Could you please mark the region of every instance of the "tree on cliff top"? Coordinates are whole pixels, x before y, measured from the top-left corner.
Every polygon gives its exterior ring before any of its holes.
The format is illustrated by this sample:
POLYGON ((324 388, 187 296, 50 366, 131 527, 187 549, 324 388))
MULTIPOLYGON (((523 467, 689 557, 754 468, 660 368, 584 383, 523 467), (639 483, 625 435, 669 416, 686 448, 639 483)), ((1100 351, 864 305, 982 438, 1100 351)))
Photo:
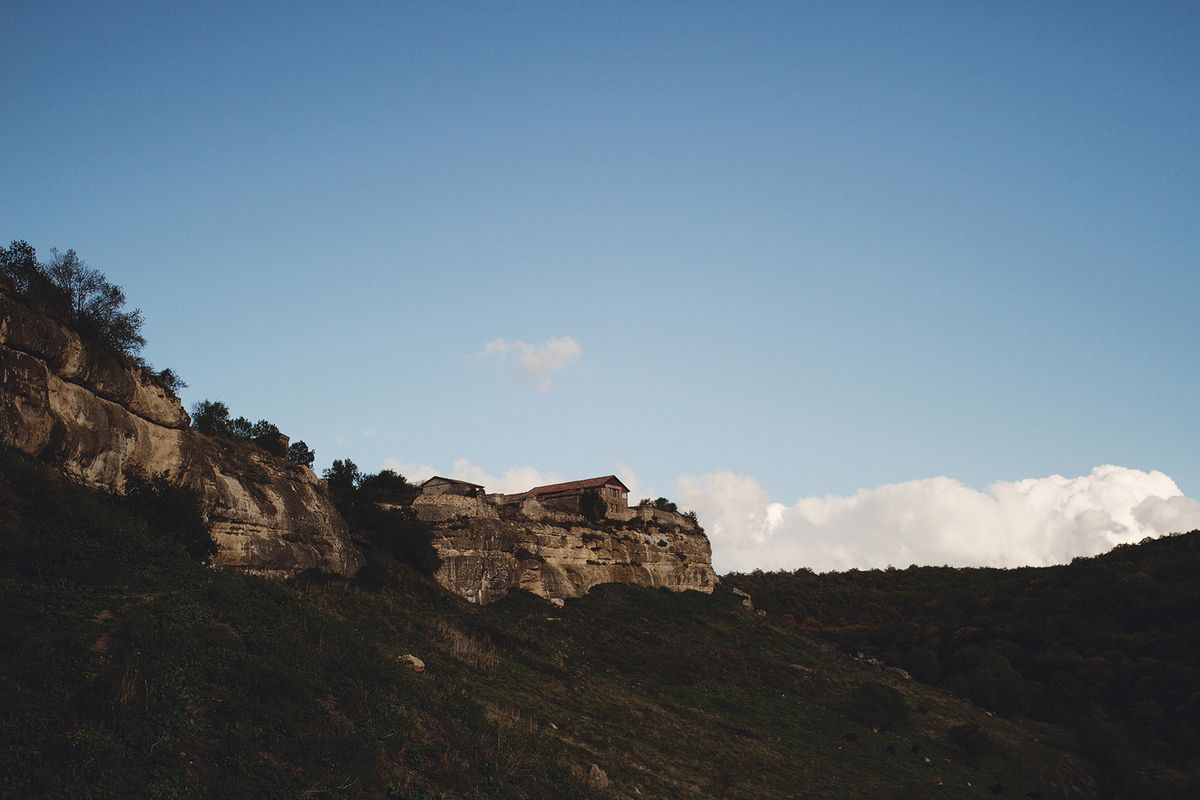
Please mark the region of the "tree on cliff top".
POLYGON ((146 342, 141 333, 143 319, 140 310, 124 311, 125 295, 120 287, 110 284, 100 272, 86 266, 71 249, 63 255, 52 249, 53 257, 49 263, 38 262, 34 248, 26 242, 17 240, 7 248, 0 248, 0 275, 8 279, 19 300, 30 308, 72 328, 87 340, 99 343, 129 361, 157 384, 175 394, 188 385, 169 367, 157 373, 139 354, 146 342))
POLYGON ((0 248, 0 270, 11 279, 19 297, 34 308, 59 318, 85 337, 101 342, 127 357, 135 359, 146 343, 141 334, 143 320, 140 309, 124 311, 126 299, 122 289, 108 282, 102 273, 87 266, 72 249, 62 254, 54 248, 50 262, 38 262, 34 248, 24 241, 13 241, 8 248, 0 248))
POLYGON ((51 261, 45 267, 52 281, 65 293, 70 321, 80 333, 108 344, 119 352, 131 357, 139 353, 146 343, 141 331, 143 320, 140 309, 123 311, 126 299, 122 288, 109 283, 101 272, 89 267, 70 249, 63 255, 53 248, 51 261))
POLYGON ((607 517, 607 505, 599 492, 592 490, 585 493, 580 500, 580 513, 590 522, 597 525, 607 517))
POLYGON ((253 424, 246 417, 231 418, 227 405, 220 401, 204 400, 193 405, 191 412, 193 427, 208 436, 221 436, 229 439, 252 442, 265 451, 279 458, 287 459, 291 463, 311 467, 315 456, 303 440, 289 445, 288 441, 275 424, 263 419, 253 424))
POLYGON ((363 545, 367 563, 358 577, 381 585, 390 579, 390 568, 378 555, 385 554, 399 562, 406 563, 427 574, 432 574, 440 568, 441 560, 432 544, 433 536, 431 525, 419 519, 410 504, 419 490, 394 471, 386 470, 376 474, 363 474, 351 459, 335 460, 323 474, 335 506, 346 521, 353 535, 363 545))

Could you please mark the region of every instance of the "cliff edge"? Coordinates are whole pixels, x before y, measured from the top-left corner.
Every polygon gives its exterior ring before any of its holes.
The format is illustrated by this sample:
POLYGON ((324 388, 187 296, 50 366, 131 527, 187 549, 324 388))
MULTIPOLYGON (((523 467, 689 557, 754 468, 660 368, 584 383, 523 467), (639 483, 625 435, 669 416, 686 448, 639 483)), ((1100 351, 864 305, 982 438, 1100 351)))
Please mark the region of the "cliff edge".
POLYGON ((649 508, 609 507, 604 518, 592 523, 568 503, 551 501, 543 503, 529 496, 482 495, 470 496, 424 493, 412 503, 418 517, 434 525, 433 544, 443 562, 435 578, 446 588, 480 606, 504 597, 510 589, 521 588, 552 600, 584 596, 594 585, 616 582, 648 587, 664 587, 677 591, 693 590, 711 593, 718 580, 711 566, 711 547, 705 534, 683 515, 649 508))
POLYGON ((323 482, 308 468, 289 464, 254 447, 211 438, 194 431, 179 399, 126 361, 18 301, 4 281, 0 280, 0 440, 53 466, 82 484, 120 493, 131 469, 147 475, 166 473, 173 481, 199 490, 217 548, 216 563, 259 574, 281 576, 311 567, 350 576, 362 565, 362 557, 351 545, 347 526, 332 505, 323 482))

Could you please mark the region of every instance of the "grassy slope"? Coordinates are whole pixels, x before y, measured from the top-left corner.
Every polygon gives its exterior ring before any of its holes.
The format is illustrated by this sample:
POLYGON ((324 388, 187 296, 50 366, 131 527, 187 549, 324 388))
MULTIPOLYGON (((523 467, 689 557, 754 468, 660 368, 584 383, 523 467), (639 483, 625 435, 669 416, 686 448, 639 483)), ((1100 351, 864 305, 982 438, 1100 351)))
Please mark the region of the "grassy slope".
POLYGON ((391 624, 396 641, 429 648, 428 668, 446 685, 459 685, 487 705, 546 727, 552 723, 579 763, 598 762, 624 795, 649 797, 722 796, 733 797, 881 797, 932 796, 938 777, 944 781, 939 797, 974 797, 994 782, 1055 797, 1054 784, 1085 788, 1089 781, 1063 732, 1051 726, 998 720, 927 687, 877 670, 820 646, 745 611, 733 594, 720 590, 712 597, 606 585, 559 610, 532 597, 515 597, 481 610, 462 607, 441 612, 437 634, 421 633, 421 614, 402 622, 383 596, 369 599, 359 611, 365 624, 391 624), (876 732, 852 723, 848 715, 851 690, 864 680, 894 684, 921 713, 895 733, 876 732), (994 751, 969 764, 948 742, 949 727, 965 720, 981 723, 995 741, 994 751), (857 745, 843 740, 846 733, 857 733, 857 745), (921 745, 920 757, 907 752, 912 744, 921 745), (896 755, 884 753, 888 743, 898 746, 896 755))
POLYGON ((805 570, 725 576, 728 583, 749 591, 775 617, 794 620, 806 635, 906 667, 921 679, 953 690, 1001 713, 1019 713, 1070 727, 1097 770, 1100 795, 1143 798, 1191 798, 1200 796, 1200 587, 1200 530, 1122 546, 1092 558, 1076 558, 1068 565, 1007 570, 923 567, 817 574, 805 570))
POLYGON ((0 468, 0 697, 0 797, 427 797, 601 798, 981 797, 994 782, 1056 798, 1088 785, 1087 774, 1063 728, 993 718, 930 687, 882 673, 744 609, 725 588, 711 596, 606 585, 560 609, 523 592, 480 610, 410 572, 383 589, 343 581, 274 583, 202 567, 110 500, 71 486, 8 453, 0 468), (899 688, 919 714, 893 735, 851 722, 850 693, 861 681, 879 681, 899 688), (968 759, 949 743, 948 729, 959 721, 979 722, 995 742, 990 752, 968 759), (399 658, 411 652, 426 662, 426 672, 414 675, 399 658), (608 773, 608 789, 587 783, 592 763, 608 773))

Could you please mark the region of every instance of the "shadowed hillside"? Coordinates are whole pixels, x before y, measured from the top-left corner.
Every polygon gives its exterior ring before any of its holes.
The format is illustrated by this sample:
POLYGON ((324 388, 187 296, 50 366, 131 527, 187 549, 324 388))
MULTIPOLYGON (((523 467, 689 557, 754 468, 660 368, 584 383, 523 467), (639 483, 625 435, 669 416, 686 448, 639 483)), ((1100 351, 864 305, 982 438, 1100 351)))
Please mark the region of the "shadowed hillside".
POLYGON ((1069 730, 1045 723, 994 717, 944 691, 872 667, 811 640, 780 619, 760 616, 724 586, 709 595, 606 584, 560 608, 523 591, 480 609, 399 563, 389 563, 389 580, 365 582, 313 573, 285 583, 205 567, 184 549, 195 530, 167 524, 186 510, 188 498, 153 488, 138 502, 79 488, 18 453, 5 449, 0 466, 0 603, 0 643, 7 653, 0 675, 7 701, 0 717, 0 797, 166 797, 629 798, 982 797, 993 784, 1048 797, 1093 797, 1092 779, 1069 730), (420 674, 409 667, 410 653, 425 664, 420 674))
POLYGON ((1092 558, 1078 558, 1063 566, 1006 570, 933 567, 816 574, 806 570, 726 576, 729 583, 752 593, 756 602, 803 634, 903 669, 925 683, 944 687, 995 712, 1010 716, 1023 715, 1068 727, 1077 734, 1083 754, 1099 767, 1100 789, 1104 796, 1153 797, 1200 797, 1200 563, 1200 530, 1124 546, 1092 558))

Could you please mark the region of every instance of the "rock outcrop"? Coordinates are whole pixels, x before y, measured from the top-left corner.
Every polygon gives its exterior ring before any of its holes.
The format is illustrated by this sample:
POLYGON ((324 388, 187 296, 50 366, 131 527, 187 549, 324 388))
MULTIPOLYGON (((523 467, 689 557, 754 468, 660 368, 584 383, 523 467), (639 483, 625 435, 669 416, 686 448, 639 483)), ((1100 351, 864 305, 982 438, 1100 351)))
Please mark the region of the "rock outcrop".
POLYGON ((651 509, 611 509, 607 518, 594 525, 573 511, 551 507, 529 498, 494 495, 475 497, 423 494, 412 505, 419 517, 434 524, 434 545, 443 561, 436 577, 444 587, 475 603, 485 604, 505 596, 511 588, 525 589, 548 599, 580 597, 597 584, 617 582, 650 587, 711 592, 718 580, 711 566, 711 548, 705 534, 683 515, 651 509))
MULTIPOLYGON (((324 483, 308 468, 289 464, 252 445, 206 436, 192 429, 178 398, 136 367, 15 299, 9 286, 0 277, 0 440, 36 457, 85 485, 119 493, 132 470, 147 475, 166 474, 176 483, 198 489, 218 548, 217 564, 258 574, 284 576, 312 567, 343 575, 354 575, 364 560, 352 545, 346 523, 333 507, 324 483)), ((716 582, 708 539, 691 519, 672 512, 609 506, 607 518, 590 524, 568 500, 539 502, 527 496, 423 494, 412 505, 420 518, 435 524, 434 545, 443 562, 437 577, 444 587, 476 603, 486 604, 519 587, 556 601, 585 594, 594 585, 615 582, 651 587, 711 592, 716 582)))
POLYGON ((354 574, 363 557, 352 547, 345 522, 333 508, 323 482, 308 468, 291 465, 254 447, 211 439, 189 428, 190 421, 177 398, 130 364, 14 299, 8 286, 0 281, 0 440, 49 463, 84 485, 120 492, 131 469, 149 475, 167 473, 174 482, 199 489, 218 549, 218 564, 261 574, 284 575, 310 567, 345 575, 354 574))

